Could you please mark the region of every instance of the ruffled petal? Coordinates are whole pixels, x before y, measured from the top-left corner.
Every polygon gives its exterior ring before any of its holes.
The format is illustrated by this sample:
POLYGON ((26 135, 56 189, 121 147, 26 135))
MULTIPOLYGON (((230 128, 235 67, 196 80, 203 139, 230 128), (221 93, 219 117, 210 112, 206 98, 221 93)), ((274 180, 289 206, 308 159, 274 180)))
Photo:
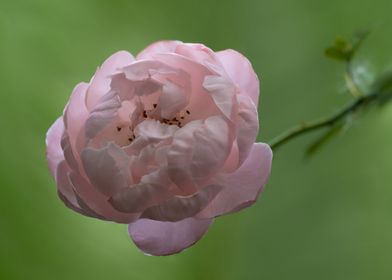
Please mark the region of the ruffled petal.
POLYGON ((172 144, 168 150, 167 153, 168 171, 170 179, 175 183, 179 190, 181 195, 189 195, 194 193, 198 189, 194 181, 189 167, 193 152, 193 146, 195 141, 194 132, 204 123, 200 120, 196 120, 189 123, 184 127, 180 129, 175 133, 172 144))
POLYGON ((115 144, 111 143, 100 150, 89 148, 84 149, 81 155, 84 169, 93 186, 103 194, 109 197, 115 193, 128 186, 128 181, 130 176, 129 171, 129 158, 124 151, 115 144))
POLYGON ((216 105, 229 120, 233 120, 237 112, 237 106, 236 93, 236 89, 232 82, 221 76, 206 76, 204 81, 203 86, 211 95, 216 105))
POLYGON ((174 83, 167 81, 163 86, 161 94, 159 98, 159 104, 162 118, 171 120, 179 112, 189 103, 189 94, 190 92, 179 86, 174 83))
POLYGON ((237 124, 236 139, 238 147, 239 153, 239 164, 242 164, 248 156, 251 149, 256 139, 259 129, 259 123, 257 109, 254 104, 248 96, 242 95, 237 95, 238 105, 238 120, 237 124))
POLYGON ((183 43, 180 41, 172 41, 169 40, 165 41, 159 41, 154 43, 150 45, 140 52, 137 56, 137 60, 143 59, 147 59, 151 58, 153 54, 160 53, 174 53, 178 45, 180 45, 183 43))
POLYGON ((259 194, 263 189, 268 179, 270 173, 272 161, 272 150, 267 144, 261 143, 255 143, 253 146, 248 158, 238 170, 230 174, 222 174, 219 179, 214 180, 214 183, 224 187, 212 201, 209 205, 200 212, 196 217, 203 218, 210 218, 238 211, 253 204, 257 199, 259 194))
POLYGON ((62 135, 64 131, 64 125, 63 118, 59 117, 52 125, 49 129, 46 135, 46 155, 49 167, 52 177, 56 179, 57 167, 64 158, 63 151, 60 144, 61 142, 62 135))
POLYGON ((234 82, 237 83, 242 92, 243 92, 249 96, 257 107, 259 96, 259 80, 249 60, 244 56, 238 52, 230 49, 222 51, 218 52, 217 51, 216 55, 219 59, 223 65, 227 73, 234 82))
POLYGON ((128 230, 130 236, 140 250, 147 254, 156 256, 169 255, 178 253, 196 243, 207 231, 213 220, 209 219, 198 220, 193 218, 189 218, 176 222, 164 222, 145 219, 141 219, 129 225, 128 230))
POLYGON ((58 194, 60 198, 64 203, 67 207, 83 215, 96 218, 102 219, 102 217, 89 208, 77 195, 73 189, 73 186, 70 180, 69 175, 71 170, 65 161, 62 161, 59 165, 57 169, 57 176, 58 194))
POLYGON ((105 95, 110 89, 110 76, 114 74, 121 68, 132 63, 134 61, 134 57, 126 51, 119 51, 108 58, 96 72, 90 83, 90 86, 88 90, 86 100, 87 106, 91 111, 99 101, 101 97, 105 95))
POLYGON ((234 138, 233 132, 233 127, 221 117, 213 116, 206 119, 201 127, 195 131, 193 135, 194 139, 193 154, 192 158, 189 163, 188 163, 194 180, 200 184, 201 184, 211 176, 215 174, 222 168, 230 153, 234 138))
POLYGON ((89 115, 89 112, 86 106, 85 100, 86 98, 86 93, 89 85, 86 83, 79 83, 74 89, 71 96, 68 104, 64 112, 64 119, 65 127, 70 138, 71 147, 74 150, 76 146, 76 141, 78 135, 89 115))
MULTIPOLYGON (((104 219, 112 221, 119 223, 123 223, 127 224, 134 221, 139 218, 140 214, 138 213, 123 213, 113 208, 113 207, 108 201, 108 197, 104 195, 100 192, 78 173, 72 171, 69 176, 78 200, 82 201, 85 206, 91 209, 101 217, 100 219, 104 219)), ((81 205, 81 202, 78 203, 81 205)))
POLYGON ((114 194, 109 201, 113 206, 113 207, 119 211, 127 213, 134 213, 141 212, 145 209, 162 201, 169 198, 171 196, 168 190, 170 186, 166 185, 143 183, 141 183, 136 185, 122 189, 114 194))
POLYGON ((170 53, 164 54, 155 54, 154 58, 171 67, 177 69, 184 71, 189 76, 191 85, 190 92, 193 92, 190 96, 188 108, 191 114, 187 116, 187 122, 194 120, 201 119, 205 119, 210 116, 220 114, 220 112, 214 102, 211 96, 203 87, 203 81, 206 76, 216 74, 205 66, 186 57, 178 54, 170 53))
POLYGON ((193 195, 188 197, 178 197, 178 196, 171 198, 159 205, 153 206, 145 210, 142 215, 142 218, 148 218, 153 220, 166 221, 178 221, 194 216, 207 206, 214 198, 218 194, 222 187, 217 185, 210 185, 193 195))
POLYGON ((85 124, 85 135, 88 141, 95 137, 100 132, 115 119, 117 115, 117 111, 121 108, 121 103, 116 93, 114 92, 109 92, 103 97, 98 105, 94 109, 91 113, 87 120, 85 124))
POLYGON ((207 66, 211 64, 220 66, 221 64, 219 60, 211 49, 202 44, 192 43, 185 43, 185 44, 178 45, 175 52, 192 60, 199 63, 207 66))

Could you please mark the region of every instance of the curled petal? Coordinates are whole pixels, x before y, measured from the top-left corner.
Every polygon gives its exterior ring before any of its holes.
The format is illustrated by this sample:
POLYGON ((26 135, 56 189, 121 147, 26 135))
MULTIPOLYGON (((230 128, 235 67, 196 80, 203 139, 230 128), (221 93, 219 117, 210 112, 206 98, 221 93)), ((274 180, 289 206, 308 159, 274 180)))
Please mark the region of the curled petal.
POLYGON ((119 51, 108 58, 96 72, 90 83, 90 86, 88 90, 86 100, 87 106, 90 110, 95 107, 103 95, 104 96, 110 89, 110 76, 114 74, 121 68, 132 63, 134 60, 133 56, 129 53, 125 51, 119 51))
POLYGON ((95 137, 100 132, 116 117, 118 109, 121 108, 121 103, 116 93, 114 92, 110 92, 104 96, 100 101, 100 102, 94 109, 91 113, 85 124, 85 135, 87 138, 89 140, 95 137))
POLYGON ((162 53, 174 53, 178 45, 180 45, 183 43, 180 41, 172 41, 169 40, 165 41, 159 41, 152 44, 147 47, 137 55, 137 60, 146 59, 150 59, 153 54, 162 53))
POLYGON ((234 135, 232 127, 222 117, 214 116, 205 120, 204 124, 194 132, 194 140, 193 155, 189 164, 193 178, 197 181, 201 180, 201 181, 205 180, 216 173, 224 164, 230 153, 234 135))
POLYGON ((49 167, 52 177, 56 179, 57 167, 64 158, 63 151, 60 144, 62 135, 64 131, 64 125, 63 118, 59 117, 52 125, 49 129, 46 135, 46 155, 49 167))
POLYGON ((127 178, 129 178, 128 165, 129 167, 128 157, 123 150, 111 142, 110 144, 101 149, 97 150, 92 148, 88 148, 84 149, 81 156, 82 158, 84 168, 87 175, 93 186, 103 194, 109 197, 115 193, 128 186, 127 178))
POLYGON ((197 190, 191 171, 189 167, 193 152, 194 138, 194 133, 203 123, 202 121, 198 120, 189 123, 184 127, 176 132, 174 136, 172 144, 167 152, 168 171, 170 179, 175 183, 183 195, 189 195, 193 193, 197 190))
POLYGON ((163 140, 170 138, 171 138, 178 129, 178 127, 176 126, 163 124, 156 120, 151 119, 147 119, 142 122, 137 126, 135 130, 135 134, 137 137, 141 137, 143 139, 151 141, 151 143, 156 143, 163 140))
POLYGON ((169 81, 167 81, 162 88, 162 92, 159 98, 159 102, 161 111, 162 118, 167 119, 171 119, 187 105, 189 101, 189 92, 186 91, 181 87, 169 81))
POLYGON ((102 219, 102 217, 97 214, 86 205, 81 200, 74 191, 73 186, 70 180, 69 175, 71 170, 65 161, 62 161, 59 165, 57 170, 57 174, 58 194, 60 198, 64 203, 67 207, 83 215, 97 218, 102 219))
POLYGON ((157 184, 140 183, 136 185, 122 189, 114 194, 109 201, 113 206, 113 207, 119 211, 127 213, 134 213, 141 212, 145 209, 162 201, 169 198, 170 194, 168 191, 168 186, 164 186, 157 184))
POLYGON ((248 96, 242 95, 237 95, 238 105, 238 118, 236 135, 236 139, 238 147, 239 153, 239 164, 242 164, 248 156, 254 142, 255 142, 259 129, 259 123, 257 109, 254 104, 248 96))
POLYGON ((203 209, 215 197, 222 188, 221 186, 215 185, 210 185, 197 193, 191 196, 187 197, 174 197, 159 205, 151 207, 147 209, 143 212, 142 217, 161 221, 178 221, 195 215, 203 209))
POLYGON ((204 81, 203 86, 211 95, 216 105, 229 120, 233 120, 235 116, 237 107, 236 93, 236 89, 232 82, 221 76, 206 76, 204 81))
POLYGON ((202 44, 192 43, 185 43, 185 44, 178 45, 176 49, 176 53, 186 57, 199 63, 205 65, 213 64, 214 65, 221 65, 214 52, 209 48, 202 44))
POLYGON ((272 152, 270 148, 267 144, 259 143, 255 143, 253 146, 248 158, 238 170, 230 174, 223 174, 218 180, 218 178, 213 182, 224 187, 212 201, 209 205, 202 210, 197 216, 201 218, 210 218, 238 211, 253 204, 257 199, 259 194, 263 189, 268 179, 270 173, 272 160, 272 152))
POLYGON ((251 64, 247 58, 238 52, 234 50, 229 49, 223 51, 217 52, 216 55, 219 59, 223 65, 227 73, 234 82, 238 85, 242 92, 248 95, 252 100, 257 107, 259 95, 259 80, 251 64))
POLYGON ((199 119, 205 119, 213 115, 219 114, 219 111, 212 98, 208 92, 202 86, 205 76, 215 74, 205 66, 190 59, 181 55, 169 53, 164 54, 155 54, 153 57, 165 64, 173 68, 181 70, 189 75, 191 88, 190 89, 191 93, 188 107, 191 113, 192 114, 187 117, 189 121, 199 119))
POLYGON ((113 221, 119 223, 129 223, 134 221, 139 218, 140 214, 138 213, 123 213, 113 208, 113 207, 108 201, 108 197, 104 195, 100 192, 78 173, 72 171, 69 175, 72 184, 80 205, 84 204, 87 207, 97 213, 101 217, 105 217, 102 219, 113 221))
POLYGON ((193 218, 189 218, 176 222, 165 222, 146 219, 141 219, 133 223, 129 224, 128 231, 130 236, 140 250, 147 254, 156 256, 169 255, 178 253, 197 242, 207 231, 213 220, 209 219, 198 220, 193 218))

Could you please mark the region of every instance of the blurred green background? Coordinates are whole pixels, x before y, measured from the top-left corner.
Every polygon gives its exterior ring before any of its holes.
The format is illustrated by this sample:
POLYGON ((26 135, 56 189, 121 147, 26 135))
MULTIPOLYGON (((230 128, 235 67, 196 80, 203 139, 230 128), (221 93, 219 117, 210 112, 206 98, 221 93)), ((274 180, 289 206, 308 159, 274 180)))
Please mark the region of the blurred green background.
POLYGON ((376 25, 376 29, 363 46, 358 58, 377 74, 392 64, 392 2, 388 0, 335 0, 325 1, 303 0, 261 0, 149 1, 113 0, 109 1, 75 0, 0 0, 0 198, 0 279, 7 279, 312 279, 392 279, 392 106, 372 112, 355 122, 351 130, 331 142, 311 160, 303 160, 304 149, 318 134, 306 136, 289 143, 276 153, 271 179, 259 202, 245 211, 218 219, 205 237, 195 246, 178 255, 167 257, 148 257, 139 252, 128 237, 126 227, 83 217, 65 208, 57 197, 55 185, 48 172, 44 152, 44 141, 46 130, 61 112, 75 84, 81 81, 88 81, 99 64, 112 53, 125 48, 135 54, 153 41, 164 39, 177 39, 189 42, 201 42, 215 50, 231 48, 241 51, 250 59, 261 80, 260 116, 262 127, 259 140, 266 141, 292 125, 333 112, 351 100, 348 94, 343 93, 342 66, 323 57, 323 49, 339 35, 348 36, 362 26, 376 25))

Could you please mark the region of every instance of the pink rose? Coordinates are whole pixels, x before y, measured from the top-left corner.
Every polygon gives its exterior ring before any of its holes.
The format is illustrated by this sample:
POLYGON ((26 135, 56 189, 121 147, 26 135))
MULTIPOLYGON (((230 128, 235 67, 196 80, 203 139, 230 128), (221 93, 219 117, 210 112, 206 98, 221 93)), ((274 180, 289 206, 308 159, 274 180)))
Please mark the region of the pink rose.
POLYGON ((121 51, 109 57, 97 71, 89 83, 81 83, 76 86, 62 115, 49 129, 46 140, 48 161, 51 173, 57 182, 59 196, 66 206, 84 215, 110 221, 129 224, 129 234, 138 247, 145 253, 155 255, 166 255, 179 252, 197 242, 206 232, 215 217, 238 211, 253 204, 266 183, 270 173, 272 153, 268 145, 255 142, 259 127, 257 108, 259 93, 259 81, 249 61, 241 54, 232 50, 215 52, 200 44, 187 44, 177 41, 161 41, 149 46, 135 58, 127 52, 121 51))

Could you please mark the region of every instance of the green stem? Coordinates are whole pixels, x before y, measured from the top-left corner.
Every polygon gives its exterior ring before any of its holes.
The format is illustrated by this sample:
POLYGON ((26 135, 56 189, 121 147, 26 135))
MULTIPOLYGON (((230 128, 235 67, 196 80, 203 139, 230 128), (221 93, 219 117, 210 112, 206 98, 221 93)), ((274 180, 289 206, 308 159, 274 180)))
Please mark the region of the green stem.
POLYGON ((339 121, 343 119, 347 116, 352 114, 361 108, 366 107, 370 103, 379 97, 379 93, 375 92, 367 95, 363 95, 359 97, 354 101, 334 114, 330 116, 314 121, 302 124, 292 128, 272 139, 269 143, 270 147, 275 150, 282 145, 291 140, 299 136, 322 128, 327 127, 331 127, 339 121))

